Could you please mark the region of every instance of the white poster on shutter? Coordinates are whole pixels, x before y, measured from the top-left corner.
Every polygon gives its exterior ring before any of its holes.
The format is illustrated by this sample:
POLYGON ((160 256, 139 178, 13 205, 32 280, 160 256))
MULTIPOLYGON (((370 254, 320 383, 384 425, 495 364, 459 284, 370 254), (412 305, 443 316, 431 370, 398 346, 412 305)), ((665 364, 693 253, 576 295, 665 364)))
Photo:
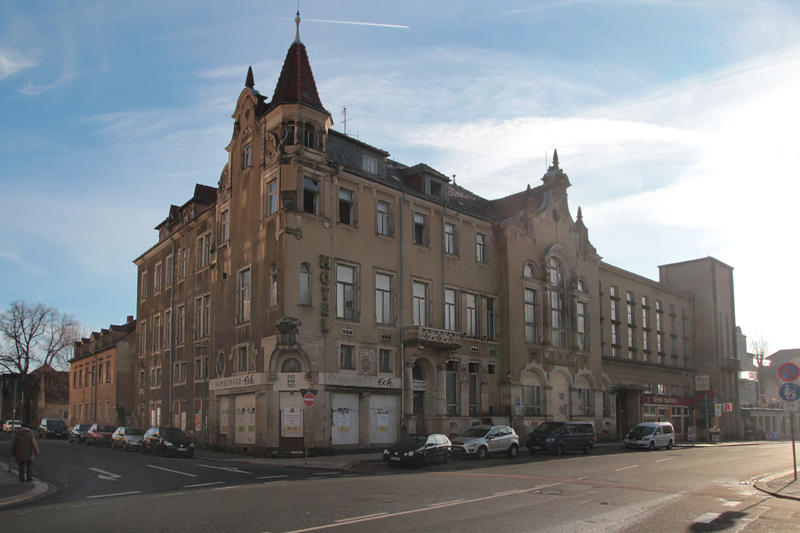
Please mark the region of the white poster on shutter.
POLYGON ((256 411, 255 402, 255 394, 248 394, 246 395, 237 395, 235 398, 235 409, 236 413, 235 430, 235 444, 255 444, 255 415, 256 411))

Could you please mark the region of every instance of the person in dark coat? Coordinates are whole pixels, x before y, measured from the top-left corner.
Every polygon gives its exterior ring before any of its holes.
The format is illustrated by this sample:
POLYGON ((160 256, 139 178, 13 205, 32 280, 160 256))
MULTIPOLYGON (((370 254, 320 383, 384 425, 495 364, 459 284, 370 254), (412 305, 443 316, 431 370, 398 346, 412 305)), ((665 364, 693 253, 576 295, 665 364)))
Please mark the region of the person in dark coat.
POLYGON ((14 436, 11 449, 12 453, 16 458, 18 462, 19 477, 20 482, 33 481, 32 474, 32 463, 35 456, 39 454, 39 449, 33 434, 26 424, 23 424, 22 428, 17 431, 14 436))

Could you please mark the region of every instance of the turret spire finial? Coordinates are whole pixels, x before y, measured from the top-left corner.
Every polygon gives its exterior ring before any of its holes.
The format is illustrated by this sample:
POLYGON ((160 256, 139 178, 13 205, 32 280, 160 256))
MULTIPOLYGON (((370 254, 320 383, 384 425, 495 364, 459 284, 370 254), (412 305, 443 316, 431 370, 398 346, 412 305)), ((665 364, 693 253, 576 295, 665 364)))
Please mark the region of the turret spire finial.
POLYGON ((298 43, 302 43, 299 33, 299 28, 301 20, 299 13, 299 7, 298 9, 295 20, 297 26, 295 42, 298 43))
POLYGON ((254 88, 254 78, 252 69, 251 65, 248 69, 248 71, 246 79, 245 87, 252 89, 254 88))

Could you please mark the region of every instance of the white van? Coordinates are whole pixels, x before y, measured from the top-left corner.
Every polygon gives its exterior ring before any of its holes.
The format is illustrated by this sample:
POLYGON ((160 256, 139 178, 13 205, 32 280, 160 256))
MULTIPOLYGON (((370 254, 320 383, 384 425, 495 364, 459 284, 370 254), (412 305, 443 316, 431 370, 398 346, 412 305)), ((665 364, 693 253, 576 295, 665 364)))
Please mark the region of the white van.
POLYGON ((670 450, 673 446, 675 441, 674 428, 670 422, 647 422, 639 424, 626 435, 625 442, 625 448, 645 448, 652 450, 661 447, 670 450))

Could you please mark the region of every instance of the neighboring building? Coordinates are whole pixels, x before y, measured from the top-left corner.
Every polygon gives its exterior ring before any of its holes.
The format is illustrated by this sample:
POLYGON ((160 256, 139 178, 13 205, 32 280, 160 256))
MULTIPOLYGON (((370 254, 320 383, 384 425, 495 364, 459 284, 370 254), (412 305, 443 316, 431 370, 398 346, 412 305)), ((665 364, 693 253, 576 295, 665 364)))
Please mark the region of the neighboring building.
POLYGON ((59 371, 47 365, 36 369, 27 376, 26 393, 23 403, 29 403, 23 412, 30 413, 28 423, 38 426, 42 418, 55 418, 67 421, 69 412, 68 402, 69 398, 69 372, 59 371))
POLYGON ((74 343, 74 357, 70 360, 69 385, 70 425, 78 423, 104 423, 118 425, 133 425, 134 388, 137 359, 136 325, 131 315, 124 325, 110 325, 108 329, 103 329, 99 332, 93 332, 90 336, 74 343))
POLYGON ((751 409, 758 406, 758 376, 757 367, 755 363, 755 356, 747 351, 747 337, 741 332, 741 328, 737 325, 736 329, 737 345, 736 355, 740 365, 739 392, 740 401, 742 409, 751 409))
POLYGON ((298 29, 270 101, 256 90, 251 69, 236 105, 228 160, 216 188, 198 185, 192 198, 182 206, 171 206, 168 217, 157 226, 158 242, 134 261, 138 268, 135 421, 138 425, 172 424, 213 445, 246 453, 299 452, 307 444, 317 452, 383 447, 405 432, 426 431, 454 434, 483 421, 511 424, 522 435, 544 420, 587 420, 612 439, 642 420, 672 420, 683 439, 693 421, 695 366, 708 373, 716 396, 738 402, 737 389, 729 391, 726 369, 734 334, 732 269, 712 258, 660 267, 659 283, 603 263, 591 242, 579 208, 574 221, 567 202, 568 179, 555 155, 539 186, 493 201, 476 196, 425 164, 407 166, 389 159, 389 153, 332 130, 332 116, 322 105, 298 29), (305 406, 301 390, 317 391, 313 407, 305 406))
POLYGON ((759 374, 761 382, 760 387, 763 392, 763 400, 757 415, 751 418, 751 425, 753 430, 760 430, 766 433, 776 432, 783 438, 789 438, 791 430, 789 413, 784 411, 784 403, 779 394, 780 387, 786 382, 779 378, 777 372, 778 368, 785 363, 793 363, 800 366, 800 349, 789 349, 778 351, 766 357, 768 364, 762 368, 759 374))

